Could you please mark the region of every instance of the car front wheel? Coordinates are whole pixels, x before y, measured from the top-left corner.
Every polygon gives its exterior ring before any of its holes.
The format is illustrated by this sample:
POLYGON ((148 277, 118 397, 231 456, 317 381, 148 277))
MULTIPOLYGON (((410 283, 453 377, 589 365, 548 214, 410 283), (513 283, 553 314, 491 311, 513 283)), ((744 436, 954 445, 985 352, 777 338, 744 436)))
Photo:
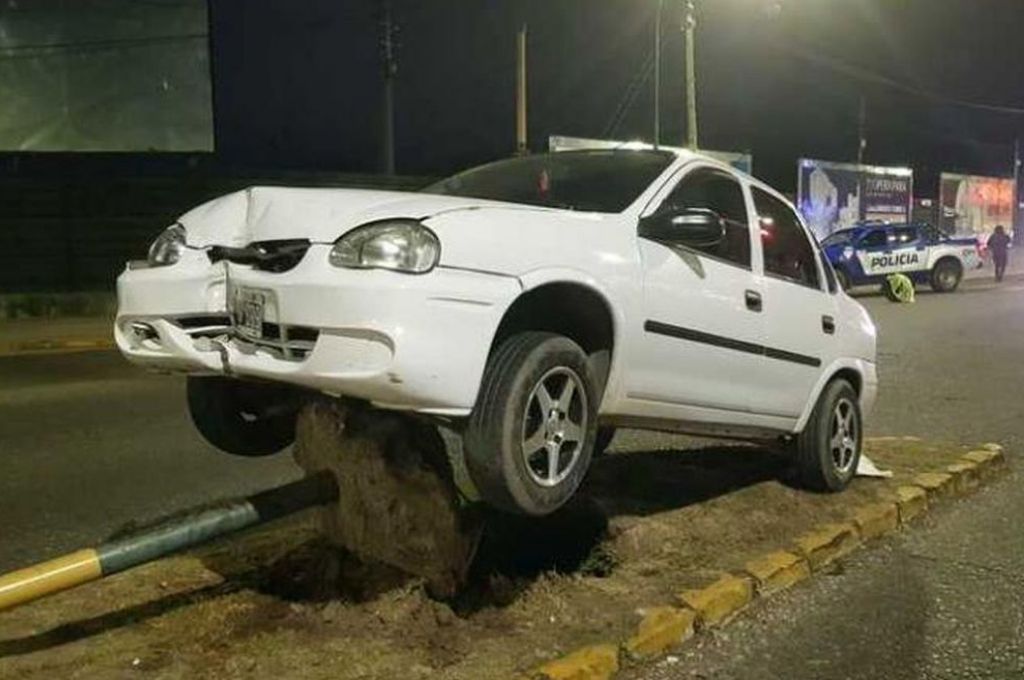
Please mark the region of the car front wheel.
POLYGON ((187 397, 190 414, 196 428, 208 443, 229 454, 248 457, 272 455, 284 449, 294 441, 297 411, 288 391, 274 385, 244 381, 216 376, 188 376, 187 381, 187 397))
POLYGON ((863 436, 861 413, 856 392, 850 383, 843 379, 837 379, 826 385, 805 428, 796 438, 796 451, 798 468, 803 485, 812 490, 823 492, 836 492, 844 490, 855 475, 860 459, 863 436))
POLYGON ((550 514, 570 499, 584 478, 590 463, 596 435, 596 418, 599 396, 596 382, 584 351, 573 340, 551 333, 530 331, 511 336, 499 345, 488 361, 477 402, 464 434, 466 464, 471 478, 484 500, 496 508, 513 513, 537 516, 550 514))

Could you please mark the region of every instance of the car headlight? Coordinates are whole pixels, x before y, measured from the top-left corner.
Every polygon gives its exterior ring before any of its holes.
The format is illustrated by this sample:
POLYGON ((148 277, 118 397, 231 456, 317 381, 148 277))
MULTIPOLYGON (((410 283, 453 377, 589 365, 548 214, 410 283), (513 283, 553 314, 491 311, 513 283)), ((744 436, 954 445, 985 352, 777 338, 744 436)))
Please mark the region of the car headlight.
POLYGON ((427 273, 437 264, 440 254, 440 244, 436 235, 426 227, 414 220, 389 220, 359 227, 347 233, 335 242, 329 256, 330 263, 336 267, 357 268, 378 268, 410 273, 427 273))
POLYGON ((178 223, 165 230, 152 244, 148 253, 148 261, 151 266, 156 267, 173 265, 178 262, 186 246, 186 232, 184 227, 178 223))

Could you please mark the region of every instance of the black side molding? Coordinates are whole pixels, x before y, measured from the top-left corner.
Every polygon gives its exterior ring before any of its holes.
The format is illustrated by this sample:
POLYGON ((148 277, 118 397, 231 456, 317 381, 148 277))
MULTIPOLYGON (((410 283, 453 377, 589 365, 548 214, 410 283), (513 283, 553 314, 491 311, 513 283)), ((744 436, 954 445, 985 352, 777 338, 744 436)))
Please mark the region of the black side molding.
POLYGON ((819 358, 761 345, 723 336, 716 335, 692 329, 656 321, 649 320, 644 323, 644 330, 650 333, 751 354, 759 355, 774 359, 811 367, 820 367, 822 362, 819 358))

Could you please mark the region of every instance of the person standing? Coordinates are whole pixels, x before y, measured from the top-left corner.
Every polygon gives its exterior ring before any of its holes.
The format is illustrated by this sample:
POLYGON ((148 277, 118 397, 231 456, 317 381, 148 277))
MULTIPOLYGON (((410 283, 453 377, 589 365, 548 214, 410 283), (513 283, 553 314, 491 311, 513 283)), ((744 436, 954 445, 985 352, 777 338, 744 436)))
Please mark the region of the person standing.
POLYGON ((992 255, 993 260, 995 267, 995 277, 997 282, 1002 281, 1004 276, 1008 261, 1008 251, 1010 244, 1010 239, 1002 225, 997 225, 993 234, 988 238, 987 246, 992 255))

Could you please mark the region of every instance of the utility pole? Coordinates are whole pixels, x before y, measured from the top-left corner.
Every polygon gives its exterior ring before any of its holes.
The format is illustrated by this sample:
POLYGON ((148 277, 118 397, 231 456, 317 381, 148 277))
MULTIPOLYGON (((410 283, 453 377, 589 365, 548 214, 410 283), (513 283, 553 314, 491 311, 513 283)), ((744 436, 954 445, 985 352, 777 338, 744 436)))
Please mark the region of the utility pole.
POLYGON ((661 137, 661 83, 662 21, 664 9, 664 0, 658 0, 658 6, 655 21, 654 48, 654 121, 653 140, 654 148, 658 149, 661 137))
POLYGON ((859 106, 858 127, 858 148, 857 161, 858 165, 862 165, 864 161, 864 156, 868 145, 867 134, 867 111, 866 98, 861 94, 859 106))
POLYGON ((686 146, 693 150, 698 149, 698 127, 696 93, 697 85, 696 81, 695 52, 695 31, 697 22, 695 0, 684 0, 685 6, 683 21, 683 29, 686 46, 686 90, 687 110, 686 131, 687 129, 686 146))
POLYGON ((381 0, 381 50, 384 85, 383 99, 382 140, 382 171, 388 175, 395 175, 395 136, 394 85, 398 67, 397 63, 395 37, 397 30, 393 20, 391 0, 381 0))
POLYGON ((516 103, 516 127, 517 141, 516 154, 521 155, 529 154, 528 139, 527 94, 527 27, 524 23, 518 34, 517 41, 516 103))

